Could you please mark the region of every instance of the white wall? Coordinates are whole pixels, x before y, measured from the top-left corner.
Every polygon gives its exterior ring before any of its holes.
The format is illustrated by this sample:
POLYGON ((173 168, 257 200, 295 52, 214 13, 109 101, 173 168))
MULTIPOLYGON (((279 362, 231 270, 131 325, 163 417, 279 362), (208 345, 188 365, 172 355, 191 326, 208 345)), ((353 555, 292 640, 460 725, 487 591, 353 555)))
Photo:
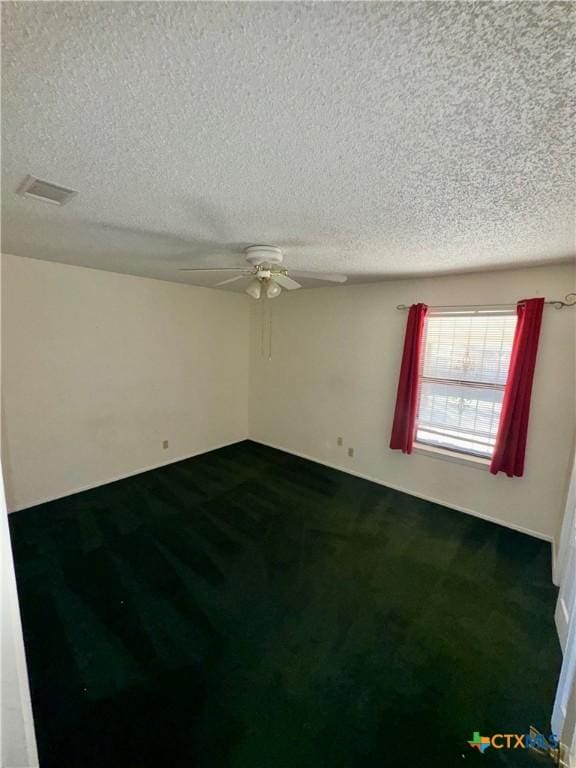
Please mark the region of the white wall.
POLYGON ((3 358, 4 464, 9 510, 24 507, 245 438, 248 433, 248 354, 249 298, 241 295, 12 256, 3 256, 2 354, 3 358), (169 440, 169 450, 161 449, 164 440, 169 440))
MULTIPOLYGON (((564 685, 570 686, 565 709, 566 714, 561 734, 561 741, 567 753, 564 758, 570 768, 576 768, 576 642, 568 643, 568 637, 571 627, 566 627, 566 643, 564 647, 564 658, 554 710, 556 714, 560 709, 565 692, 564 685), (564 672, 572 669, 572 678, 570 682, 564 680, 564 672)), ((567 570, 568 566, 567 562, 570 549, 570 542, 574 535, 576 527, 576 510, 575 505, 576 499, 569 490, 561 535, 559 551, 560 562, 556 574, 556 583, 561 585, 558 601, 556 616, 563 612, 563 603, 567 594, 574 583, 570 584, 569 579, 576 579, 576 574, 567 570)), ((575 443, 574 459, 571 491, 576 492, 576 440, 575 443)), ((572 600, 571 622, 576 622, 576 594, 572 600)), ((576 269, 572 291, 576 292, 576 269)), ((573 319, 576 334, 576 312, 573 312, 573 319)), ((557 626, 560 634, 561 628, 557 619, 557 626)), ((573 396, 576 402, 576 389, 573 396)))
POLYGON ((574 286, 573 265, 290 292, 267 304, 273 311, 273 358, 268 361, 268 339, 262 353, 262 305, 239 295, 5 255, 3 261, 4 467, 10 509, 18 509, 250 436, 260 441, 374 478, 380 482, 550 538, 558 534, 567 485, 574 421, 574 310, 546 308, 535 380, 525 478, 513 479, 416 453, 409 457, 388 449, 406 314, 395 309, 396 304, 421 300, 431 304, 509 302, 527 296, 561 297, 574 286), (252 311, 250 361, 247 348, 249 307, 252 311), (346 439, 344 449, 335 445, 338 434, 346 439), (354 446, 356 457, 348 458, 345 447, 354 446), (162 450, 163 439, 169 439, 169 450, 162 450))
POLYGON ((8 768, 31 768, 38 766, 38 762, 25 656, 8 524, 2 477, 0 471, 0 766, 8 768))
POLYGON ((38 761, 22 631, 6 508, 2 470, 0 464, 0 766, 16 768, 36 768, 38 761))
POLYGON ((373 478, 379 482, 549 538, 557 536, 567 487, 574 421, 574 309, 545 309, 533 394, 525 477, 512 479, 480 469, 419 454, 405 455, 388 449, 407 313, 394 309, 400 303, 456 304, 513 302, 524 297, 562 298, 573 286, 573 265, 560 266, 449 277, 386 282, 371 285, 286 292, 269 304, 273 314, 272 360, 268 359, 267 341, 262 345, 262 310, 254 305, 252 314, 251 387, 251 436, 256 440, 373 478), (346 445, 355 447, 354 459, 346 456, 346 445), (344 448, 335 445, 338 435, 344 436, 344 448))

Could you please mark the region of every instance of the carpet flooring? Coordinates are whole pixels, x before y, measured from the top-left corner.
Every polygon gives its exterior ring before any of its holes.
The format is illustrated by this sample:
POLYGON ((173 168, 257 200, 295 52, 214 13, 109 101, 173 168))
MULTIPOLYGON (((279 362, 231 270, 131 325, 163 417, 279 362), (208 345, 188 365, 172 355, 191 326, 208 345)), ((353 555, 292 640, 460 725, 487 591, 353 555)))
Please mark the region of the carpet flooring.
POLYGON ((550 547, 541 541, 248 441, 14 514, 10 518, 36 726, 42 768, 298 768, 518 766, 543 764, 526 751, 488 748, 483 754, 467 745, 473 733, 525 733, 531 723, 547 733, 561 657, 553 622, 556 591, 551 582, 550 547))

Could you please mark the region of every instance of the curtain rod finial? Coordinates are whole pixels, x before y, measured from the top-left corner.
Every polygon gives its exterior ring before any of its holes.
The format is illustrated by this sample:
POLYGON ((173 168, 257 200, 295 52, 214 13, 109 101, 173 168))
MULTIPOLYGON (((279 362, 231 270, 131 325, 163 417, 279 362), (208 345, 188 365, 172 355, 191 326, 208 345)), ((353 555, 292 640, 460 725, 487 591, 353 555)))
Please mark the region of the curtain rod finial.
POLYGON ((570 292, 565 296, 563 301, 554 301, 548 302, 551 304, 557 309, 561 309, 564 307, 576 306, 576 292, 570 292))

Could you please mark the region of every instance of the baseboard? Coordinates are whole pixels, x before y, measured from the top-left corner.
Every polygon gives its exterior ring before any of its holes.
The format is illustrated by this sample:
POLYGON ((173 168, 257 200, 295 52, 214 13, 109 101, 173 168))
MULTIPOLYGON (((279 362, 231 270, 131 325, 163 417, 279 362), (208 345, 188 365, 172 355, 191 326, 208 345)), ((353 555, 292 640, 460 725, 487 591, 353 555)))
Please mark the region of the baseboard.
POLYGON ((261 440, 250 437, 251 441, 322 465, 400 492, 461 512, 536 538, 551 544, 554 552, 554 539, 546 534, 499 520, 495 518, 465 507, 458 506, 430 496, 415 492, 405 487, 390 483, 361 472, 316 458, 312 456, 261 440))
POLYGON ((440 499, 413 491, 403 486, 390 483, 364 473, 353 470, 347 467, 324 461, 302 452, 292 450, 272 443, 246 436, 241 438, 216 444, 211 447, 132 471, 114 476, 104 481, 94 483, 72 489, 65 493, 43 498, 25 505, 19 505, 9 509, 10 514, 25 509, 99 487, 175 463, 247 440, 326 466, 330 468, 427 501, 488 521, 547 542, 551 544, 553 563, 555 556, 555 545, 554 538, 543 533, 502 521, 498 519, 465 507, 452 504, 440 499))
POLYGON ((72 489, 63 494, 45 497, 31 503, 24 505, 18 505, 8 509, 8 513, 10 514, 36 506, 54 501, 115 482, 132 477, 166 466, 217 450, 249 439, 248 436, 216 444, 210 447, 188 454, 155 464, 117 475, 103 481, 89 484, 72 489))

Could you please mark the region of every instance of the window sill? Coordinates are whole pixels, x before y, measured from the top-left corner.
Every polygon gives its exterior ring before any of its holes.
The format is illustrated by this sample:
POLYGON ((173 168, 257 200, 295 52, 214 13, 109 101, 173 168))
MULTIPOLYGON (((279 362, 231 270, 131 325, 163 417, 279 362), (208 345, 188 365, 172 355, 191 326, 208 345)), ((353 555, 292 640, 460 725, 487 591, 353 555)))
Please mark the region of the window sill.
POLYGON ((490 460, 480 457, 458 453, 456 452, 419 443, 414 443, 413 452, 422 455, 464 465, 481 470, 489 470, 490 460))

